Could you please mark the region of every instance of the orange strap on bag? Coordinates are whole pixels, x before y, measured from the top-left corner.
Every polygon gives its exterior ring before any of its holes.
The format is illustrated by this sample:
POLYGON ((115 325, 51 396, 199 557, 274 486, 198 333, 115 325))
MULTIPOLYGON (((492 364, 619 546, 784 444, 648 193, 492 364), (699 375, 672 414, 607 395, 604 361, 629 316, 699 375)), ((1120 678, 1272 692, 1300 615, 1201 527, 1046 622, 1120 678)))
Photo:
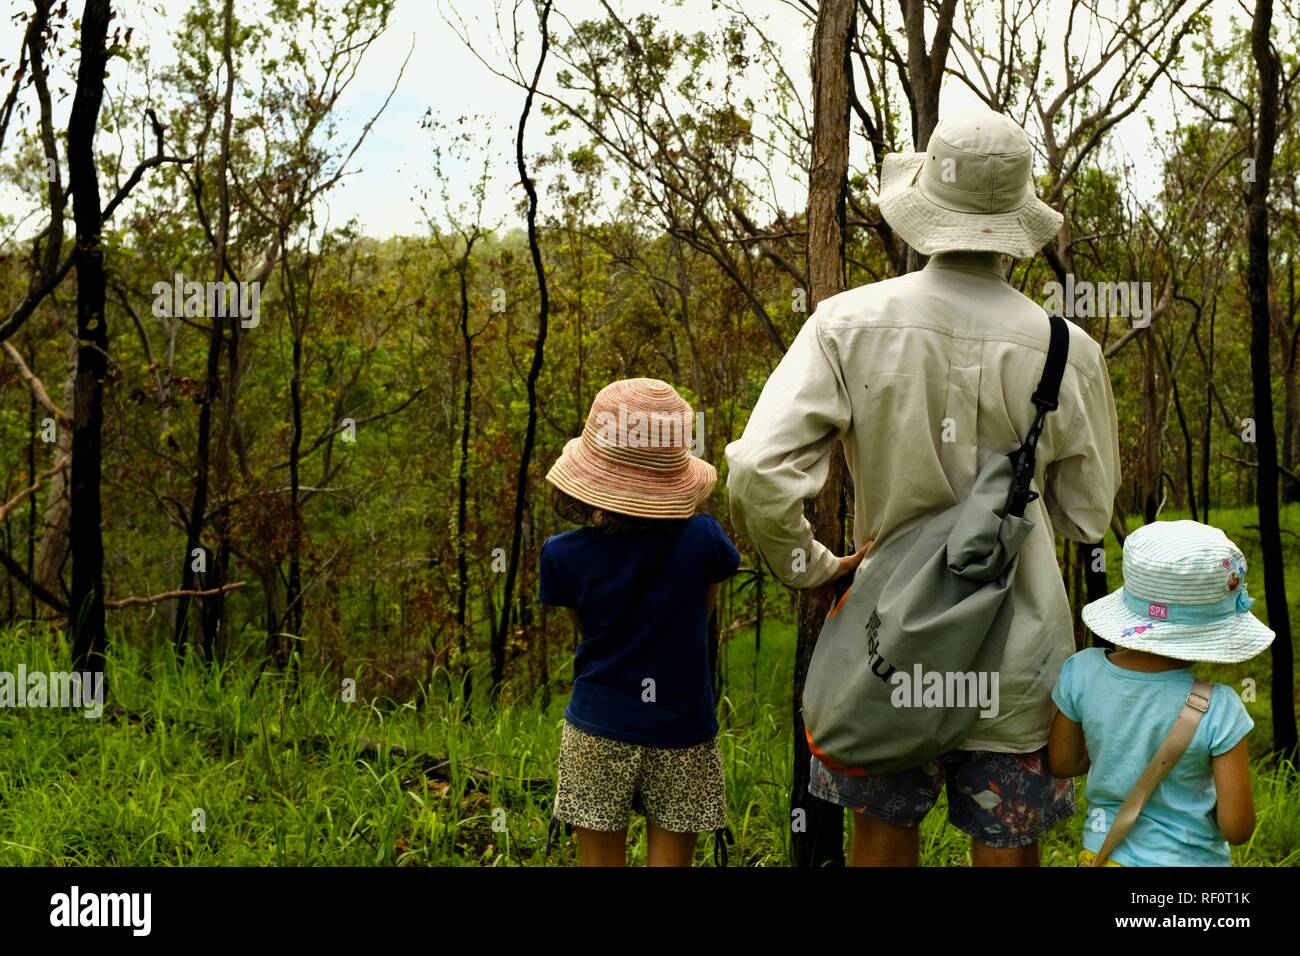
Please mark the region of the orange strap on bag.
POLYGON ((1197 678, 1175 723, 1140 776, 1118 811, 1101 848, 1092 859, 1091 867, 1103 866, 1110 853, 1123 841, 1135 823, 1147 800, 1190 745, 1202 718, 1209 708, 1212 687, 1208 682, 1197 678))

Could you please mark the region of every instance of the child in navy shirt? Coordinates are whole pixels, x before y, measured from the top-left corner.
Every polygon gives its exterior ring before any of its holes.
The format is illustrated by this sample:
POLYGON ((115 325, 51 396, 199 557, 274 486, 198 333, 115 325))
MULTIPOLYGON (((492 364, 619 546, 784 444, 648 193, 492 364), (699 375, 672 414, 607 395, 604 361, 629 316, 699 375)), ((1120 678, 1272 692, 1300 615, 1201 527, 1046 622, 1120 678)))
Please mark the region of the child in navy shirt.
POLYGON ((648 822, 648 864, 690 866, 698 833, 726 827, 726 798, 709 663, 707 624, 720 582, 735 572, 740 556, 716 519, 698 512, 717 482, 714 468, 689 452, 693 411, 671 386, 652 378, 613 382, 597 395, 582 436, 569 442, 548 475, 557 514, 584 527, 548 538, 541 551, 540 601, 569 609, 583 635, 575 653, 573 691, 565 714, 554 816, 575 829, 583 865, 624 865, 629 811, 639 807, 648 822))

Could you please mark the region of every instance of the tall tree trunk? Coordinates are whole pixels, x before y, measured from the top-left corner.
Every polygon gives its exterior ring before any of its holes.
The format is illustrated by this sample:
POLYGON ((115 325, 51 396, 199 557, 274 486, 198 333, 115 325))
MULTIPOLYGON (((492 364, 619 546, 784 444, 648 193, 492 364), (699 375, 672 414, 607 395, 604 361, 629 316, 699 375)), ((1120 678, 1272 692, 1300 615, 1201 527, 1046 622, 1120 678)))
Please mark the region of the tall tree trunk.
POLYGON ((543 366, 545 344, 548 332, 549 296, 536 225, 538 199, 534 184, 527 171, 524 150, 525 129, 549 46, 548 21, 552 3, 546 0, 540 15, 541 49, 520 120, 516 145, 517 167, 528 198, 527 223, 529 247, 539 292, 538 329, 526 385, 528 409, 524 444, 517 478, 512 537, 508 561, 500 622, 492 637, 491 655, 492 659, 491 688, 494 697, 504 679, 507 638, 520 555, 527 501, 527 480, 535 443, 538 415, 537 382, 543 366))
MULTIPOLYGON (((209 465, 213 410, 219 391, 220 352, 223 335, 221 323, 212 317, 206 368, 207 379, 199 416, 194 487, 187 523, 186 549, 183 558, 181 591, 195 590, 199 573, 193 569, 197 552, 202 546, 201 542, 208 502, 209 480, 209 465)), ((177 602, 174 642, 177 652, 183 652, 186 646, 190 604, 190 597, 180 597, 177 602)), ((209 565, 206 553, 203 558, 205 568, 209 565)), ((204 580, 205 588, 207 575, 205 570, 204 580)))
POLYGON ((307 312, 310 307, 306 302, 293 331, 292 356, 292 375, 290 385, 292 432, 289 454, 290 510, 291 525, 285 607, 282 629, 294 640, 301 635, 303 617, 301 571, 302 529, 300 464, 302 433, 302 399, 301 394, 303 341, 307 312))
MULTIPOLYGON (((936 20, 931 47, 927 50, 925 43, 925 0, 900 0, 907 45, 908 100, 910 108, 914 150, 925 151, 931 134, 939 122, 939 108, 942 80, 951 41, 956 0, 941 0, 936 11, 936 20)), ((924 266, 925 258, 908 246, 906 256, 907 272, 916 271, 924 266)))
POLYGON ((907 69, 911 93, 909 101, 915 150, 924 150, 933 131, 939 120, 939 108, 942 80, 951 41, 956 0, 941 0, 936 11, 936 22, 931 45, 928 51, 925 44, 924 22, 927 5, 924 0, 900 0, 907 43, 907 69))
POLYGON ((1161 476, 1162 472, 1161 450, 1163 433, 1163 417, 1159 413, 1160 402, 1157 396, 1157 361, 1156 350, 1159 346, 1149 327, 1139 339, 1143 363, 1141 393, 1145 410, 1142 439, 1142 465, 1140 472, 1142 487, 1142 504, 1145 523, 1155 522, 1159 511, 1162 488, 1161 476))
MULTIPOLYGON (((182 571, 182 590, 194 590, 197 573, 194 569, 194 552, 200 548, 209 497, 209 471, 213 414, 220 392, 220 360, 224 334, 224 319, 212 314, 207 359, 205 388, 200 413, 194 492, 187 524, 187 542, 182 571)), ((214 237, 214 282, 221 282, 225 278, 227 241, 229 232, 230 210, 227 177, 232 123, 233 73, 233 0, 225 0, 223 15, 223 59, 226 83, 223 104, 223 119, 216 178, 218 191, 218 222, 214 237)), ((202 650, 205 656, 213 654, 222 610, 222 598, 220 594, 208 599, 215 604, 204 604, 202 650)), ((202 581, 205 590, 223 585, 224 566, 228 559, 224 541, 220 541, 216 550, 204 555, 205 570, 202 581)), ((187 634, 190 599, 182 596, 177 605, 174 639, 177 651, 183 650, 187 634)), ((231 323, 237 322, 237 308, 231 323)))
MULTIPOLYGON (((217 546, 208 580, 208 588, 219 588, 227 582, 230 556, 229 512, 232 440, 237 421, 238 351, 239 317, 243 306, 241 288, 235 285, 235 308, 228 318, 229 336, 226 343, 227 377, 223 394, 222 418, 213 465, 219 504, 213 516, 213 532, 217 546)), ((234 61, 233 50, 233 0, 224 0, 222 53, 226 83, 223 101, 223 113, 217 186, 219 213, 214 281, 221 282, 230 274, 228 259, 231 207, 228 182, 228 171, 233 114, 234 61)), ((219 660, 223 657, 225 609, 225 594, 219 592, 202 600, 203 652, 208 659, 219 660)))
MULTIPOLYGON (((27 577, 35 581, 36 575, 36 497, 33 493, 27 504, 27 577)), ((34 476, 36 472, 36 395, 32 394, 27 403, 27 474, 34 476)), ((14 604, 13 591, 13 575, 9 575, 9 579, 5 583, 9 593, 9 620, 17 620, 17 608, 14 604)), ((36 620, 36 596, 29 591, 27 595, 27 619, 36 620)), ((7 537, 5 543, 5 551, 13 551, 13 537, 7 537)), ((9 515, 5 515, 5 532, 9 530, 9 515)))
POLYGON ((1252 25, 1251 46, 1259 83, 1259 102, 1254 158, 1254 177, 1248 192, 1248 290, 1251 314, 1251 357, 1253 404, 1255 417, 1258 467, 1255 487, 1259 522, 1265 593, 1269 624, 1276 634, 1272 647, 1272 711, 1275 751, 1294 760, 1297 744, 1293 681, 1293 653, 1279 518, 1278 490, 1278 452, 1274 421, 1271 372, 1270 255, 1267 200, 1276 145, 1279 90, 1279 63, 1270 41, 1273 0, 1257 0, 1252 25))
MULTIPOLYGON (((303 433, 302 400, 303 345, 313 299, 310 241, 304 244, 302 272, 303 299, 299 299, 300 281, 293 275, 287 231, 280 236, 284 252, 280 259, 282 285, 291 338, 290 417, 291 432, 288 456, 289 534, 287 549, 288 567, 284 577, 285 586, 283 611, 278 613, 271 606, 268 616, 276 615, 279 620, 278 630, 268 632, 267 655, 282 669, 288 665, 291 675, 295 673, 298 659, 295 655, 304 615, 301 563, 303 522, 301 496, 301 449, 303 433)), ((279 562, 277 557, 271 565, 278 570, 279 562)))
POLYGON ((1174 405, 1184 444, 1184 478, 1186 489, 1186 497, 1191 519, 1198 520, 1198 512, 1194 473, 1194 446, 1192 436, 1182 404, 1176 375, 1171 380, 1174 405))
MULTIPOLYGON (((1297 372, 1297 331, 1294 318, 1294 261, 1287 264, 1288 275, 1290 310, 1283 311, 1277 297, 1276 283, 1272 282, 1270 288, 1270 312, 1276 318, 1282 353, 1285 404, 1282 440, 1282 465, 1286 472, 1294 473, 1296 465, 1296 431, 1300 424, 1300 384, 1297 372)), ((1300 484, 1289 479, 1282 482, 1282 500, 1287 503, 1300 502, 1300 484)))
POLYGON ((469 326, 468 271, 475 235, 467 234, 465 238, 465 249, 457 267, 460 302, 460 327, 465 363, 465 377, 462 395, 461 426, 457 486, 457 532, 456 536, 457 592, 456 625, 463 695, 468 706, 472 693, 472 678, 468 653, 468 597, 469 585, 467 541, 469 482, 469 463, 473 384, 473 338, 469 326))
POLYGON ((112 13, 110 0, 86 0, 81 21, 80 54, 76 90, 68 124, 69 185, 73 192, 76 245, 78 351, 73 416, 70 543, 73 565, 70 610, 74 667, 102 670, 106 647, 101 496, 103 381, 107 372, 108 342, 105 311, 106 285, 101 238, 101 203, 94 147, 107 61, 106 36, 112 13))
MULTIPOLYGON (((35 579, 36 551, 37 495, 32 495, 28 503, 28 517, 26 561, 27 576, 31 579, 35 579)), ((36 448, 37 440, 37 419, 38 405, 34 393, 29 397, 29 426, 27 462, 29 475, 35 476, 37 472, 36 448)), ((9 575, 7 582, 10 598, 10 620, 16 620, 16 610, 13 593, 13 578, 9 575)), ((37 602, 34 593, 28 590, 28 619, 35 620, 37 602)), ((35 368, 34 353, 29 359, 29 364, 35 368)), ((6 550, 12 551, 12 540, 8 540, 6 550)), ((60 429, 60 438, 67 429, 60 429)), ((6 515, 6 529, 8 526, 8 519, 6 515)))
MULTIPOLYGON (((46 502, 41 521, 40 538, 36 549, 32 578, 49 593, 58 594, 62 591, 60 573, 68 553, 70 512, 71 508, 68 477, 69 471, 65 468, 51 476, 46 502)), ((76 344, 72 343, 69 350, 69 367, 63 390, 61 408, 66 409, 75 405, 76 362, 76 344)), ((66 456, 71 461, 72 435, 69 429, 59 424, 56 434, 56 456, 66 456)))
MULTIPOLYGON (((1088 646, 1088 642, 1098 643, 1096 638, 1082 623, 1081 612, 1084 605, 1100 599, 1109 593, 1109 582, 1104 563, 1096 561, 1096 556, 1105 553, 1103 540, 1091 543, 1081 542, 1072 543, 1078 565, 1082 570, 1083 593, 1076 587, 1071 587, 1067 579, 1067 589, 1070 593, 1074 624, 1075 646, 1081 648, 1088 646)), ((1066 276, 1074 273, 1074 262, 1069 237, 1069 223, 1067 219, 1062 228, 1067 241, 1054 250, 1050 245, 1047 251, 1047 258, 1057 281, 1064 287, 1067 281, 1066 276)), ((1074 320, 1088 333, 1092 334, 1091 317, 1079 317, 1074 320)), ((1149 328, 1143 334, 1150 334, 1149 328)))
POLYGON ((1217 311, 1217 299, 1211 303, 1210 312, 1208 354, 1203 354, 1205 381, 1204 412, 1202 440, 1201 484, 1201 498, 1205 523, 1210 523, 1210 467, 1212 447, 1212 431, 1214 388, 1213 383, 1214 367, 1215 323, 1217 311))
MULTIPOLYGON (((855 10, 854 0, 824 0, 819 6, 812 53, 814 115, 808 209, 808 267, 810 304, 814 310, 819 302, 844 290, 844 233, 851 76, 850 56, 855 10)), ((796 866, 843 865, 843 812, 839 807, 812 797, 808 791, 811 766, 802 711, 803 690, 811 657, 827 608, 806 591, 798 594, 797 609, 798 623, 792 704, 794 763, 790 798, 793 819, 792 846, 796 866), (801 809, 803 827, 798 826, 801 809)), ((807 510, 816 539, 840 553, 844 536, 844 497, 847 473, 842 452, 836 453, 824 488, 807 510)))

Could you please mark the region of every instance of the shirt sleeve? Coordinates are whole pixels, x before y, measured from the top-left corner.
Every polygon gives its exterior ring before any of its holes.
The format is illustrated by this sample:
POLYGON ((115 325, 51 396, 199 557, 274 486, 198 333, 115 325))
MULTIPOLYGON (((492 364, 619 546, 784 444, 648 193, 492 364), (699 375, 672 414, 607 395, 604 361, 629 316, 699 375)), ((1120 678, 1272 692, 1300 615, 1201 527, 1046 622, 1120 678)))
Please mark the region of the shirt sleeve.
POLYGON ((1063 665, 1052 693, 1052 699, 1063 715, 1074 722, 1081 722, 1079 703, 1079 683, 1076 665, 1078 654, 1068 657, 1063 665))
POLYGON ((721 582, 735 573, 740 563, 740 554, 718 521, 710 516, 708 520, 710 528, 710 556, 707 579, 711 583, 721 582))
POLYGON ((547 539, 542 546, 539 559, 539 602, 545 605, 561 607, 575 607, 576 604, 559 568, 555 549, 551 544, 551 540, 547 539))
POLYGON ((1210 733, 1208 743, 1211 756, 1220 756, 1233 748, 1253 729, 1254 723, 1239 696, 1231 686, 1217 684, 1213 686, 1211 708, 1207 715, 1210 725, 1207 729, 1210 733))
POLYGON ((1059 449, 1045 471, 1044 501, 1056 532, 1071 540, 1087 543, 1101 542, 1109 525, 1120 477, 1117 415, 1109 373, 1100 347, 1095 342, 1097 371, 1081 392, 1081 403, 1069 436, 1059 449))
POLYGON ((811 526, 803 514, 803 501, 816 496, 826 481, 836 444, 851 425, 851 405, 838 363, 821 335, 816 312, 804 326, 765 385, 741 437, 726 448, 731 524, 753 545, 778 579, 792 588, 812 588, 831 580, 838 567, 838 556, 814 538, 811 526))

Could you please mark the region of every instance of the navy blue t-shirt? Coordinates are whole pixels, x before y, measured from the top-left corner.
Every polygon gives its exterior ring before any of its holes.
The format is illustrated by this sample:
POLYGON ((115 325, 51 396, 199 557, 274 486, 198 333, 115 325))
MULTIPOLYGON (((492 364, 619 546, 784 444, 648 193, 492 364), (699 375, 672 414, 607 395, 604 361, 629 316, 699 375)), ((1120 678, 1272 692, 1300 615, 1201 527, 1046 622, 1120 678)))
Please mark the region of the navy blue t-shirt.
POLYGON ((706 602, 707 587, 732 575, 739 565, 739 554, 715 518, 697 514, 683 524, 677 541, 640 594, 631 593, 644 569, 648 569, 672 531, 671 524, 617 533, 586 527, 547 538, 540 555, 540 601, 544 604, 577 609, 583 636, 575 653, 572 695, 565 716, 569 722, 587 733, 625 742, 658 747, 688 747, 710 739, 718 732, 708 661, 706 602))

